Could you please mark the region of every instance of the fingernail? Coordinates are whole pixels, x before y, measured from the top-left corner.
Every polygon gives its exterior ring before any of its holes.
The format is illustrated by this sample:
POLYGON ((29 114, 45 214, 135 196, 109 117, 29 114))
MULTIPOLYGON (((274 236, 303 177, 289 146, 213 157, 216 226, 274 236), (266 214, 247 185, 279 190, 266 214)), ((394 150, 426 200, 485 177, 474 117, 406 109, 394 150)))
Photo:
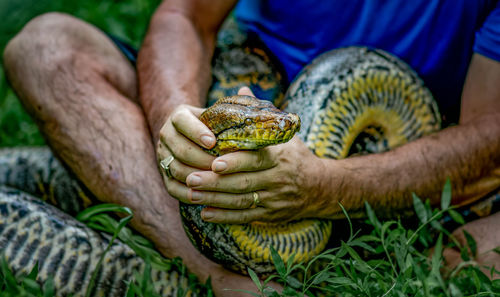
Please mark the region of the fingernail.
POLYGON ((224 161, 216 161, 214 165, 214 170, 215 172, 219 172, 223 171, 227 169, 227 163, 224 161))
POLYGON ((200 202, 202 200, 202 196, 203 196, 201 192, 197 191, 192 191, 191 200, 193 202, 200 202))
POLYGON ((215 141, 212 136, 204 135, 201 137, 201 141, 203 145, 207 148, 211 148, 213 145, 215 141))
POLYGON ((186 181, 187 185, 190 187, 198 186, 201 185, 202 179, 201 181, 201 177, 191 174, 193 175, 189 175, 186 181))
POLYGON ((203 220, 209 220, 213 218, 214 217, 214 213, 206 211, 204 211, 203 210, 202 215, 203 220))

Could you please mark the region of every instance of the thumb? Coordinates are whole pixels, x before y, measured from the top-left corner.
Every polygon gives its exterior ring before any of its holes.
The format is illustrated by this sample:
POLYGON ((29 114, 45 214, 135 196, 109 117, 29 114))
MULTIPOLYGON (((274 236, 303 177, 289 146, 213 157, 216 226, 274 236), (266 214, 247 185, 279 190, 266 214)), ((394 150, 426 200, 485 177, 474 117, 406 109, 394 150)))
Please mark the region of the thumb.
POLYGON ((255 96, 251 90, 250 88, 245 86, 246 87, 241 87, 238 91, 238 95, 243 95, 255 97, 255 96))

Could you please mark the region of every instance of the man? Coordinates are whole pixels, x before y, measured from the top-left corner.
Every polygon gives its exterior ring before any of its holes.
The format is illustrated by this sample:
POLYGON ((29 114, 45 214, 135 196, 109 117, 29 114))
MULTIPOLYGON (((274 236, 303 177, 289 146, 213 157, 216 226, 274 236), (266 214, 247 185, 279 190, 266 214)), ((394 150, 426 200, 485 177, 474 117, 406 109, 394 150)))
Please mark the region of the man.
MULTIPOLYGON (((500 52, 486 45, 499 42, 498 22, 500 10, 496 2, 456 3, 452 1, 419 1, 410 5, 403 1, 357 1, 323 1, 288 3, 277 1, 242 1, 235 15, 258 35, 281 60, 290 79, 304 65, 318 54, 346 42, 355 42, 388 50, 404 58, 419 72, 436 96, 450 123, 454 121, 453 112, 459 106, 461 86, 467 73, 462 93, 459 124, 386 153, 338 161, 316 158, 297 137, 286 144, 267 148, 256 152, 238 152, 215 158, 201 150, 215 145, 214 135, 197 118, 206 103, 206 95, 210 82, 210 63, 219 26, 234 6, 236 1, 197 1, 173 0, 162 3, 153 17, 137 61, 137 73, 106 35, 87 24, 65 15, 47 14, 34 19, 9 44, 3 55, 9 79, 29 112, 33 115, 52 148, 92 192, 103 201, 124 204, 135 211, 134 227, 155 242, 158 249, 167 257, 181 256, 188 268, 204 280, 210 275, 217 295, 236 295, 221 289, 228 288, 251 289, 252 285, 248 279, 229 272, 202 257, 189 243, 180 224, 177 202, 167 194, 185 202, 214 206, 203 210, 203 219, 213 222, 243 223, 255 220, 272 221, 311 217, 334 218, 340 214, 339 201, 350 211, 362 209, 365 200, 377 208, 385 207, 402 208, 410 205, 408 197, 412 191, 435 202, 447 177, 451 178, 454 189, 453 202, 457 204, 477 199, 499 187, 500 147, 500 52), (157 161, 172 155, 176 159, 169 165, 173 178, 164 177, 167 190, 158 171, 157 161), (259 207, 253 208, 253 191, 260 196, 259 207), (472 53, 475 31, 479 34, 472 53), (435 55, 441 59, 424 62, 435 55)), ((247 88, 241 94, 251 94, 247 88)))

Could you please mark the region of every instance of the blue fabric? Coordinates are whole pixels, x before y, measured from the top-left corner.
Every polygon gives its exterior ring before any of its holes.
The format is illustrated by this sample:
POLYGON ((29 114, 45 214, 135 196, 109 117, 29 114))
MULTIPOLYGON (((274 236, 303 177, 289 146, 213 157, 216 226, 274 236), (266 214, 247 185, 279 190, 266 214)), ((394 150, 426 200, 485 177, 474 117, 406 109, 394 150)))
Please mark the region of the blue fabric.
POLYGON ((335 48, 353 45, 360 45, 383 49, 394 54, 412 66, 424 81, 437 100, 446 124, 457 121, 460 108, 460 97, 467 70, 473 51, 500 61, 500 9, 498 1, 488 0, 301 0, 241 0, 236 8, 235 15, 239 23, 249 31, 257 34, 283 65, 290 82, 302 68, 320 54, 335 48))

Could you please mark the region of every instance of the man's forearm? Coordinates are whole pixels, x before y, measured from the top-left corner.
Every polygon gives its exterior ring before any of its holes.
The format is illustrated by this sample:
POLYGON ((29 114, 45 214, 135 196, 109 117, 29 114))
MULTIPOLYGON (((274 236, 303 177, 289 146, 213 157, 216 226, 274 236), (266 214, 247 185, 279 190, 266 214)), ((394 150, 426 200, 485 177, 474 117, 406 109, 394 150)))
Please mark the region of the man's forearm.
POLYGON ((213 53, 215 33, 210 32, 203 34, 183 12, 170 9, 167 5, 163 4, 157 11, 151 21, 149 29, 138 57, 138 71, 141 103, 148 119, 155 143, 158 139, 158 133, 170 112, 179 104, 187 104, 197 106, 202 106, 210 81, 210 61, 213 53))
MULTIPOLYGON (((500 113, 489 113, 466 124, 445 129, 432 135, 427 136, 386 153, 356 157, 338 161, 324 161, 331 164, 331 178, 325 179, 325 191, 322 195, 331 199, 333 193, 341 193, 334 203, 341 202, 348 211, 355 212, 364 208, 364 201, 368 201, 373 207, 383 213, 396 209, 408 208, 412 205, 411 192, 425 199, 430 198, 432 203, 438 203, 443 184, 450 177, 453 188, 453 203, 458 204, 476 199, 500 187, 500 113)), ((333 217, 340 215, 340 209, 337 204, 324 216, 333 217)))

